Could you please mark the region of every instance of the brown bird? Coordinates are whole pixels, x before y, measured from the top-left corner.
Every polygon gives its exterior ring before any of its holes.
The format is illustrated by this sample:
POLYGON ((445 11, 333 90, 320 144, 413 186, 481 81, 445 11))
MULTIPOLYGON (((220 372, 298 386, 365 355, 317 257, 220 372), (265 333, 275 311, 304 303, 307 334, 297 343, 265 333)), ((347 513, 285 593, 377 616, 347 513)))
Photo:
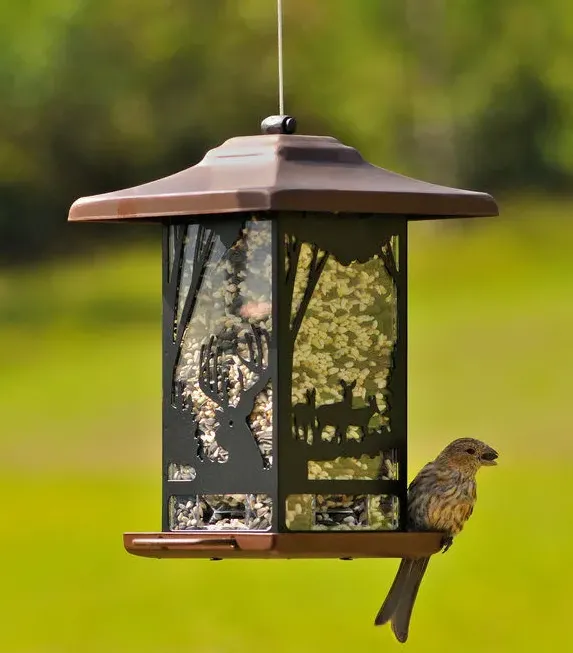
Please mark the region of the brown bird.
MULTIPOLYGON (((446 552, 450 548, 454 536, 458 534, 472 513, 476 500, 476 473, 480 467, 495 465, 498 453, 483 442, 470 438, 461 438, 450 443, 434 460, 423 467, 408 488, 408 529, 416 531, 438 531, 444 533, 442 552, 446 552)), ((395 579, 386 598, 375 619, 375 625, 382 625, 390 621, 392 630, 399 642, 403 643, 407 641, 410 619, 417 594, 430 557, 413 559, 402 559, 395 579)))

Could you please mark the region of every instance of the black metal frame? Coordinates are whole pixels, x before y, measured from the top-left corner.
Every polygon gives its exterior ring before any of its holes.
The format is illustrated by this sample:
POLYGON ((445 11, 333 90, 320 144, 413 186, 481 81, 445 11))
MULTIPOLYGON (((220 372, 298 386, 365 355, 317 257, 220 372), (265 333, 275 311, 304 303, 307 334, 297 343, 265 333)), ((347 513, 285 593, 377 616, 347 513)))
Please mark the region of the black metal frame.
MULTIPOLYGON (((173 335, 173 324, 177 308, 178 284, 169 275, 169 226, 177 224, 183 227, 194 224, 219 236, 228 247, 251 215, 244 213, 205 219, 185 218, 163 224, 163 531, 169 532, 169 497, 209 494, 268 494, 273 502, 271 532, 288 532, 285 523, 285 500, 289 494, 385 494, 397 496, 400 503, 400 530, 406 530, 407 448, 407 217, 286 213, 261 213, 258 219, 272 219, 272 330, 268 351, 268 363, 273 391, 273 466, 245 479, 240 465, 214 463, 200 458, 195 437, 196 425, 190 409, 173 389, 174 369, 180 354, 173 348, 181 344, 183 333, 173 335), (366 260, 374 253, 373 246, 392 236, 399 236, 398 268, 389 271, 394 278, 397 295, 397 336, 388 386, 391 432, 369 436, 367 448, 363 443, 347 442, 337 446, 335 455, 352 457, 366 453, 374 454, 391 449, 398 450, 399 480, 307 480, 307 461, 312 448, 312 460, 327 460, 333 457, 333 448, 326 442, 307 448, 301 456, 301 443, 293 439, 291 388, 292 359, 294 343, 290 319, 290 300, 285 269, 285 237, 286 233, 329 251, 341 261, 366 260), (173 462, 194 466, 198 473, 194 481, 168 480, 168 467, 173 462)), ((178 271, 183 250, 181 242, 176 242, 173 269, 178 271)), ((189 303, 182 312, 191 318, 193 306, 189 303)), ((196 284, 200 276, 194 269, 193 276, 196 284)), ((204 247, 211 246, 207 236, 204 247)), ((252 407, 241 417, 246 419, 252 407)), ((189 294, 196 292, 197 288, 190 288, 189 294)))
MULTIPOLYGON (((264 469, 262 464, 257 478, 245 479, 240 461, 248 458, 252 452, 236 451, 236 460, 223 464, 206 460, 200 454, 199 444, 195 436, 197 427, 190 407, 185 404, 180 393, 174 392, 174 375, 179 353, 173 353, 173 347, 181 345, 183 333, 174 340, 172 335, 177 299, 177 284, 169 280, 169 227, 175 225, 185 226, 196 224, 219 237, 229 248, 245 223, 252 216, 248 214, 236 214, 231 217, 223 216, 219 220, 210 215, 208 220, 187 219, 163 224, 163 253, 162 258, 163 280, 163 502, 162 531, 170 531, 169 516, 169 497, 186 497, 192 495, 225 494, 269 494, 276 502, 277 472, 276 461, 270 469, 264 469), (198 471, 195 480, 169 480, 168 473, 169 465, 174 462, 192 466, 198 471), (251 487, 245 492, 246 484, 251 487)), ((274 388, 277 382, 276 347, 276 337, 273 329, 268 347, 270 380, 274 388)), ((246 420, 252 409, 252 404, 234 410, 234 421, 246 420)), ((183 248, 176 245, 173 269, 179 269, 183 248)), ((191 287, 188 295, 196 293, 199 289, 191 287)), ((273 510, 273 531, 276 525, 276 518, 273 510)), ((228 425, 221 425, 221 429, 229 431, 228 425)), ((276 435, 272 446, 276 452, 276 435)), ((193 317, 189 312, 188 319, 193 317)))
POLYGON ((301 454, 301 443, 292 437, 291 371, 294 344, 290 327, 290 298, 286 296, 285 248, 280 245, 278 255, 278 276, 273 280, 276 284, 277 323, 279 359, 279 384, 277 415, 283 416, 275 421, 279 429, 277 458, 280 462, 278 501, 279 532, 289 532, 285 525, 287 496, 293 494, 324 494, 335 495, 384 494, 397 496, 399 500, 399 530, 406 530, 407 504, 407 234, 407 219, 367 215, 293 214, 279 214, 277 243, 281 245, 288 234, 325 248, 343 263, 358 259, 367 260, 374 253, 372 246, 393 235, 399 236, 399 266, 391 275, 394 279, 397 295, 397 336, 388 386, 392 433, 381 433, 376 436, 369 436, 368 447, 359 442, 348 442, 336 445, 334 456, 353 457, 366 453, 373 454, 394 449, 398 452, 399 467, 398 480, 309 480, 307 476, 307 459, 328 460, 333 458, 333 447, 325 441, 307 448, 307 455, 301 454))

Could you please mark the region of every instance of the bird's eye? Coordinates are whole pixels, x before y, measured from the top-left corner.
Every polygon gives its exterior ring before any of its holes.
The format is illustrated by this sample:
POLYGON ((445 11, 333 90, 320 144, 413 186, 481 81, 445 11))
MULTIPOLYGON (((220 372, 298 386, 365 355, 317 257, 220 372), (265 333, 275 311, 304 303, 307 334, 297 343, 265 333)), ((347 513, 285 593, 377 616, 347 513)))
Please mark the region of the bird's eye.
POLYGON ((467 450, 466 448, 466 452, 471 455, 473 455, 477 452, 474 451, 476 450, 472 448, 468 448, 467 450))

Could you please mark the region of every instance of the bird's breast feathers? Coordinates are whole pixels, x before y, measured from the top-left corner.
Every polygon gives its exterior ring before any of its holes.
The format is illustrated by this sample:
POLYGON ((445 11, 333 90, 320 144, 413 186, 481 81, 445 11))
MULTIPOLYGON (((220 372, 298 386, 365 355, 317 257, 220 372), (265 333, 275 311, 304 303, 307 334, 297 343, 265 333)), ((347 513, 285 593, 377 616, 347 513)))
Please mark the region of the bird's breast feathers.
POLYGON ((428 527, 433 530, 442 531, 447 533, 452 536, 458 534, 462 529, 465 523, 470 516, 473 510, 473 502, 465 501, 450 502, 441 500, 442 498, 432 497, 430 501, 428 512, 428 527))
POLYGON ((409 521, 414 528, 441 531, 453 536, 461 531, 465 522, 472 514, 476 499, 476 492, 475 479, 466 478, 449 470, 443 471, 426 467, 412 484, 409 491, 409 521))

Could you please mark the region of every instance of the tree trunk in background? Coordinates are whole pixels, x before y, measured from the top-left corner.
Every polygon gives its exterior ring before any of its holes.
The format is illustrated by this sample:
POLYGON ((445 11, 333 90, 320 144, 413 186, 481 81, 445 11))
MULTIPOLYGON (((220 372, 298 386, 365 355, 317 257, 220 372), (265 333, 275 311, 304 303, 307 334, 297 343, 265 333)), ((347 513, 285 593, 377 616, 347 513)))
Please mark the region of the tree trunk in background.
POLYGON ((405 75, 407 88, 410 123, 410 156, 414 173, 427 181, 455 186, 458 175, 455 116, 451 106, 449 60, 449 47, 446 26, 446 0, 404 0, 404 41, 406 45, 406 66, 405 75))

